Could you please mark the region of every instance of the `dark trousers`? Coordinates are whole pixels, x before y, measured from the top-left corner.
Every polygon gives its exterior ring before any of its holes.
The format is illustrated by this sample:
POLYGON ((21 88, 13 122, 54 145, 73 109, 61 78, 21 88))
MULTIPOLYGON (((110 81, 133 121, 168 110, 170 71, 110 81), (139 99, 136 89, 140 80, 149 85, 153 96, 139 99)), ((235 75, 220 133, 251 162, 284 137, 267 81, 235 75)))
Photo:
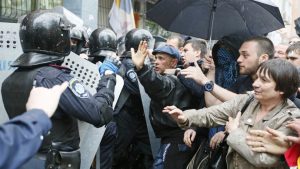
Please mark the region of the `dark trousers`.
POLYGON ((113 168, 118 169, 125 169, 130 168, 135 169, 147 169, 151 168, 153 161, 146 123, 143 115, 139 115, 131 114, 125 111, 121 111, 121 112, 114 116, 114 120, 113 124, 108 124, 100 145, 100 151, 101 169, 109 169, 113 168))
POLYGON ((148 133, 146 124, 145 119, 142 113, 130 113, 126 111, 123 111, 116 115, 115 119, 117 126, 118 132, 118 136, 116 142, 114 154, 114 160, 113 164, 114 168, 122 168, 121 166, 127 165, 130 168, 141 168, 141 169, 145 168, 147 169, 151 167, 153 161, 148 133), (144 166, 134 167, 137 165, 134 163, 143 163, 138 165, 142 165, 144 166), (134 161, 140 157, 141 161, 134 161))
POLYGON ((172 143, 168 143, 166 144, 162 144, 156 157, 153 165, 153 169, 185 169, 190 160, 191 160, 193 153, 192 149, 188 147, 188 146, 184 144, 172 143))
POLYGON ((156 156, 153 165, 152 169, 186 169, 187 166, 190 161, 197 150, 200 144, 201 139, 203 138, 203 134, 207 135, 207 131, 202 131, 199 133, 198 131, 196 137, 192 145, 192 147, 188 147, 187 145, 183 143, 183 138, 162 138, 161 141, 161 145, 159 151, 156 156))
POLYGON ((116 141, 117 135, 117 127, 115 122, 109 122, 107 126, 100 144, 100 168, 103 169, 112 169, 113 153, 116 141))

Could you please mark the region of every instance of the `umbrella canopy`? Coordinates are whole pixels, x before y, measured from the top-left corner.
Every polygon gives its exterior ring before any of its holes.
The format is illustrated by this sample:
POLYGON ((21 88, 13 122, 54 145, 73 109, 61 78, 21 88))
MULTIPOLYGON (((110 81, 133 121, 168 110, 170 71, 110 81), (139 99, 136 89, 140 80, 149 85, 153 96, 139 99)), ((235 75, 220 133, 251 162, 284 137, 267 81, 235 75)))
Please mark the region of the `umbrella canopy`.
POLYGON ((147 13, 147 19, 151 20, 157 23, 167 30, 204 39, 213 39, 217 40, 226 35, 238 33, 253 35, 261 35, 285 27, 279 9, 269 0, 161 0, 152 8, 147 13))

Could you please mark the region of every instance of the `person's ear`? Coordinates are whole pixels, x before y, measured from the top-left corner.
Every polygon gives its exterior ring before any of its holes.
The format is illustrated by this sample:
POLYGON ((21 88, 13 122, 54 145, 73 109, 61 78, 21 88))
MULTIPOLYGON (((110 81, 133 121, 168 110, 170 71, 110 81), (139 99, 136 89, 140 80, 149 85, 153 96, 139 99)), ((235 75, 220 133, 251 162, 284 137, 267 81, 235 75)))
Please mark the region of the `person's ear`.
POLYGON ((264 62, 268 60, 269 60, 269 55, 267 54, 263 54, 259 56, 259 64, 264 62))
POLYGON ((172 58, 171 62, 171 66, 174 68, 176 68, 178 61, 177 59, 173 58, 172 58))
POLYGON ((201 57, 201 51, 195 51, 196 56, 199 60, 201 57))

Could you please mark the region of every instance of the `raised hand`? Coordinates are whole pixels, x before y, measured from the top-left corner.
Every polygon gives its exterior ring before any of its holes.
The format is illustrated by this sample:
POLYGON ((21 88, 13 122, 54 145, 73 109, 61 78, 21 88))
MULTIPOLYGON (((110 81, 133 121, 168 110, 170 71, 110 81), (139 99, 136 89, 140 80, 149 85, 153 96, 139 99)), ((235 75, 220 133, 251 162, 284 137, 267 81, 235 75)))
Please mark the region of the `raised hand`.
POLYGON ((229 120, 226 124, 225 128, 228 133, 230 133, 236 129, 238 128, 241 115, 241 111, 240 113, 239 111, 236 117, 236 118, 229 117, 229 120))
POLYGON ((131 50, 131 55, 133 63, 135 66, 137 70, 143 69, 142 68, 144 64, 144 62, 148 54, 148 48, 147 50, 148 46, 147 41, 140 41, 140 43, 137 51, 136 53, 132 47, 131 50))
POLYGON ((202 68, 208 70, 214 70, 215 69, 215 65, 211 55, 206 55, 205 57, 204 55, 203 61, 202 68))
POLYGON ((194 62, 195 66, 190 66, 187 68, 180 71, 180 75, 181 74, 187 78, 193 79, 195 81, 199 84, 202 85, 209 81, 210 81, 204 74, 201 69, 197 63, 198 62, 194 62))

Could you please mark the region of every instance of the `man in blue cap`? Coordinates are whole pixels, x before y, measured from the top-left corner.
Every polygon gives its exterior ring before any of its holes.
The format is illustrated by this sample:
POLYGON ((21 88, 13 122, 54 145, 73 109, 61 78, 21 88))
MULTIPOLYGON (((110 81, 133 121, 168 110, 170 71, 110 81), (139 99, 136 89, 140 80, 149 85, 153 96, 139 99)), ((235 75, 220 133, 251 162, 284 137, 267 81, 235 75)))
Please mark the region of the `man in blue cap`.
POLYGON ((180 55, 177 49, 170 45, 161 46, 154 50, 152 54, 155 55, 155 63, 153 67, 143 64, 148 54, 147 47, 147 42, 141 41, 139 49, 136 53, 132 50, 132 60, 135 66, 135 70, 141 83, 144 87, 146 92, 151 99, 150 108, 150 120, 155 133, 156 137, 161 138, 161 145, 158 153, 156 156, 153 166, 154 169, 181 169, 186 167, 193 154, 193 150, 184 144, 183 138, 184 136, 184 130, 181 130, 173 120, 162 112, 163 107, 168 104, 173 104, 185 109, 194 108, 199 104, 194 102, 198 100, 192 98, 192 95, 178 79, 176 76, 172 75, 164 74, 165 69, 172 69, 176 68, 180 55))
POLYGON ((180 59, 180 55, 177 49, 170 45, 164 45, 155 49, 152 53, 155 56, 154 69, 157 73, 163 74, 164 73, 166 69, 172 69, 176 68, 177 63, 180 59))

